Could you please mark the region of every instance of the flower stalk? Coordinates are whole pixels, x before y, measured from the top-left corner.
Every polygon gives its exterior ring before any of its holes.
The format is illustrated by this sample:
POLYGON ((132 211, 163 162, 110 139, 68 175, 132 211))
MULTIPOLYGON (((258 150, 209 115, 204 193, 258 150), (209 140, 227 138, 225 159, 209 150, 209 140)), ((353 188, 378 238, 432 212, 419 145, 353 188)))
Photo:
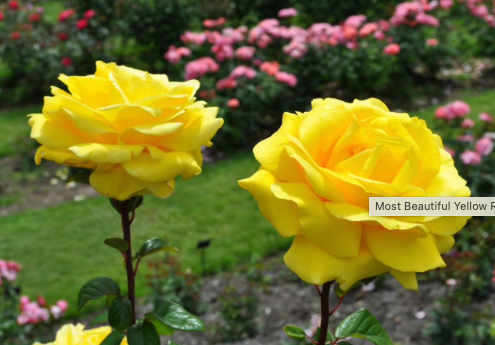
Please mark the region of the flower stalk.
POLYGON ((325 345, 326 342, 329 323, 330 312, 329 311, 329 295, 331 286, 334 282, 328 282, 323 284, 321 291, 320 297, 321 303, 321 318, 320 331, 317 345, 325 345))
POLYGON ((129 201, 125 201, 121 203, 121 214, 123 235, 124 239, 128 244, 128 250, 124 253, 125 265, 127 276, 128 294, 128 298, 131 304, 132 316, 132 324, 135 324, 136 320, 135 309, 135 274, 132 261, 131 231, 131 220, 129 216, 129 201))

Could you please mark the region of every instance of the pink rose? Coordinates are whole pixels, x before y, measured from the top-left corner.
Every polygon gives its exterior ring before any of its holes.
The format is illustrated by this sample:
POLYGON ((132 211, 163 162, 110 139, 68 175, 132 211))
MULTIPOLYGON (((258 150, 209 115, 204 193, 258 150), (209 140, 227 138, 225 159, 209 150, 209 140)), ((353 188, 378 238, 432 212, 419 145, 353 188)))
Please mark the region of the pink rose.
POLYGON ((238 99, 234 98, 229 100, 228 99, 227 106, 231 108, 231 109, 235 109, 239 107, 240 105, 240 103, 238 99))
POLYGON ((286 72, 280 71, 275 74, 275 80, 281 83, 294 87, 297 85, 297 77, 294 75, 286 72))
POLYGON ((467 118, 463 120, 461 124, 461 127, 465 129, 473 128, 475 125, 475 121, 469 118, 467 118))
POLYGON ((465 164, 468 165, 475 165, 480 164, 482 160, 482 155, 477 152, 468 150, 468 151, 463 152, 460 156, 461 161, 465 164))
POLYGON ((384 54, 392 56, 392 55, 396 55, 400 53, 401 49, 400 45, 396 43, 393 43, 388 45, 383 49, 384 54))
POLYGON ((493 118, 490 114, 486 113, 480 113, 479 115, 479 119, 484 122, 487 123, 491 123, 493 122, 493 118))
POLYGON ((431 38, 429 39, 428 39, 426 43, 427 43, 427 46, 434 47, 438 45, 438 40, 435 38, 431 38))
POLYGON ((483 137, 476 142, 476 151, 480 154, 484 156, 486 156, 490 154, 493 150, 494 144, 491 138, 487 137, 483 137))
POLYGON ((281 9, 278 13, 278 17, 280 18, 284 18, 293 17, 298 15, 298 11, 294 8, 284 8, 286 9, 281 9))

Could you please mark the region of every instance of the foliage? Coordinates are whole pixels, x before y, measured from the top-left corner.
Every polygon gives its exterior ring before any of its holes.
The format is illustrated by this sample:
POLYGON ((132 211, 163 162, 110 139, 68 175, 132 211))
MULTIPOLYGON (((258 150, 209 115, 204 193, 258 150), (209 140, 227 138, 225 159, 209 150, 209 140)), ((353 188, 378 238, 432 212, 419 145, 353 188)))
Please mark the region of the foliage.
POLYGON ((179 260, 174 256, 170 256, 166 255, 164 259, 149 261, 148 263, 151 273, 147 275, 148 285, 151 289, 151 299, 154 305, 163 300, 169 300, 182 305, 187 310, 195 314, 201 315, 205 311, 206 305, 200 300, 202 285, 202 281, 195 276, 190 269, 182 270, 179 260))

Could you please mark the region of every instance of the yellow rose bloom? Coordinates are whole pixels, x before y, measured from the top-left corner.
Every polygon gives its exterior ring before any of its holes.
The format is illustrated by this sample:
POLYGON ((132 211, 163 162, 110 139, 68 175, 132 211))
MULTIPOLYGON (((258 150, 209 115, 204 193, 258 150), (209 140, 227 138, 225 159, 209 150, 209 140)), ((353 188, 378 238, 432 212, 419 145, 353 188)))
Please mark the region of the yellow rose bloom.
POLYGON ((453 235, 464 227, 468 217, 369 217, 369 197, 469 197, 470 191, 454 166, 452 157, 445 151, 441 138, 430 131, 424 121, 404 113, 392 113, 380 100, 372 99, 348 103, 333 99, 317 99, 312 102, 312 109, 307 113, 284 114, 281 128, 269 138, 259 143, 253 151, 262 168, 257 173, 238 183, 254 196, 262 213, 283 237, 296 236, 284 259, 288 267, 307 283, 320 285, 335 279, 344 291, 360 280, 389 272, 407 289, 417 290, 416 273, 446 266, 441 256, 454 245, 453 235))
MULTIPOLYGON (((69 324, 63 326, 57 333, 55 341, 47 344, 35 343, 32 345, 100 345, 103 341, 112 331, 111 327, 107 326, 89 330, 84 330, 84 326, 80 324, 75 325, 69 324)), ((121 345, 128 345, 127 339, 125 338, 121 341, 121 345)))
POLYGON ((216 119, 218 108, 205 106, 205 102, 196 101, 195 94, 200 84, 195 80, 184 82, 170 82, 166 75, 156 75, 111 63, 96 62, 96 74, 82 77, 61 75, 59 79, 67 86, 69 93, 52 86, 53 97, 45 97, 42 113, 30 115, 31 136, 42 145, 37 151, 35 158, 37 165, 44 159, 72 167, 91 169, 90 183, 101 195, 122 201, 137 195, 151 194, 163 199, 170 196, 174 189, 174 178, 179 175, 184 179, 189 179, 201 173, 202 159, 201 146, 212 145, 210 141, 223 123, 223 119, 216 119))

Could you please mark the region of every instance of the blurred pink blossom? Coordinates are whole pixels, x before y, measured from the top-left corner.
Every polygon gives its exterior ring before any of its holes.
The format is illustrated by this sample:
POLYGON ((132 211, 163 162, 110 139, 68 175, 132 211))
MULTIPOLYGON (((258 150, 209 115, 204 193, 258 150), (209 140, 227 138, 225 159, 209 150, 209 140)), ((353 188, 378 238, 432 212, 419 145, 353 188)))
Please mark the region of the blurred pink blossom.
POLYGON ((427 39, 427 43, 426 41, 427 46, 433 47, 437 46, 439 42, 438 41, 436 38, 431 38, 427 39))
POLYGON ((361 37, 365 37, 371 35, 376 32, 377 29, 378 31, 378 24, 374 23, 366 23, 359 31, 359 36, 361 37))
POLYGON ((428 15, 424 13, 418 13, 415 19, 416 19, 417 23, 425 25, 437 27, 439 24, 439 20, 436 18, 430 15, 428 15))
POLYGON ((481 163, 482 162, 482 158, 481 154, 475 151, 468 150, 468 151, 463 152, 460 156, 461 161, 465 164, 468 165, 476 165, 481 163))
POLYGON ((490 154, 493 150, 494 146, 494 144, 491 138, 487 137, 483 137, 477 141, 475 146, 478 153, 484 156, 486 156, 490 154))
POLYGON ((449 10, 454 4, 453 0, 440 0, 440 3, 439 3, 442 8, 446 10, 449 10))
MULTIPOLYGON (((2 277, 10 281, 15 281, 17 278, 18 274, 21 269, 21 265, 16 262, 12 261, 8 261, 0 260, 0 280, 2 277)), ((1 286, 1 281, 0 284, 1 286)))
POLYGON ((479 119, 484 122, 487 123, 491 123, 493 122, 493 118, 490 114, 486 113, 480 113, 479 115, 479 119))
POLYGON ((185 44, 189 44, 192 43, 196 45, 200 45, 204 44, 208 36, 204 33, 195 33, 188 31, 186 31, 180 38, 185 44))
POLYGON ((239 47, 235 52, 235 56, 240 60, 247 61, 252 60, 256 52, 256 48, 255 47, 247 46, 241 46, 243 47, 239 47))
POLYGON ((467 129, 475 127, 475 121, 469 118, 467 118, 462 121, 461 126, 462 128, 467 129))
POLYGON ((240 103, 238 99, 234 98, 233 98, 229 100, 228 99, 227 106, 231 108, 231 109, 235 109, 239 107, 240 105, 240 103))
POLYGON ((208 73, 214 73, 218 71, 219 65, 212 58, 208 57, 204 57, 199 59, 192 61, 186 64, 185 69, 185 76, 186 80, 195 79, 199 78, 203 76, 208 73))
POLYGON ((391 43, 384 48, 383 52, 387 55, 396 55, 400 53, 401 49, 400 45, 396 43, 391 43))
POLYGON ((223 90, 234 89, 236 86, 237 88, 237 81, 234 79, 229 77, 229 78, 220 79, 216 84, 216 88, 219 90, 223 90))
POLYGON ((237 79, 242 77, 246 77, 248 79, 252 79, 256 77, 257 73, 255 70, 249 67, 245 66, 238 66, 233 70, 232 70, 230 74, 230 78, 237 79))
POLYGON ((280 18, 284 18, 293 17, 298 15, 298 11, 294 8, 284 8, 286 9, 281 9, 278 13, 278 17, 280 18))
POLYGON ((270 62, 266 61, 268 62, 263 62, 260 67, 260 70, 266 73, 266 74, 274 76, 279 70, 280 68, 280 64, 277 62, 270 62))
POLYGON ((354 15, 347 18, 344 23, 345 26, 350 26, 355 28, 359 28, 366 20, 367 19, 366 16, 362 15, 354 15))
POLYGON ((280 71, 275 74, 275 80, 281 83, 283 83, 292 87, 295 87, 297 84, 297 77, 294 75, 286 72, 280 71))
POLYGON ((471 135, 466 134, 464 135, 459 136, 458 141, 463 142, 474 142, 475 138, 471 135))

